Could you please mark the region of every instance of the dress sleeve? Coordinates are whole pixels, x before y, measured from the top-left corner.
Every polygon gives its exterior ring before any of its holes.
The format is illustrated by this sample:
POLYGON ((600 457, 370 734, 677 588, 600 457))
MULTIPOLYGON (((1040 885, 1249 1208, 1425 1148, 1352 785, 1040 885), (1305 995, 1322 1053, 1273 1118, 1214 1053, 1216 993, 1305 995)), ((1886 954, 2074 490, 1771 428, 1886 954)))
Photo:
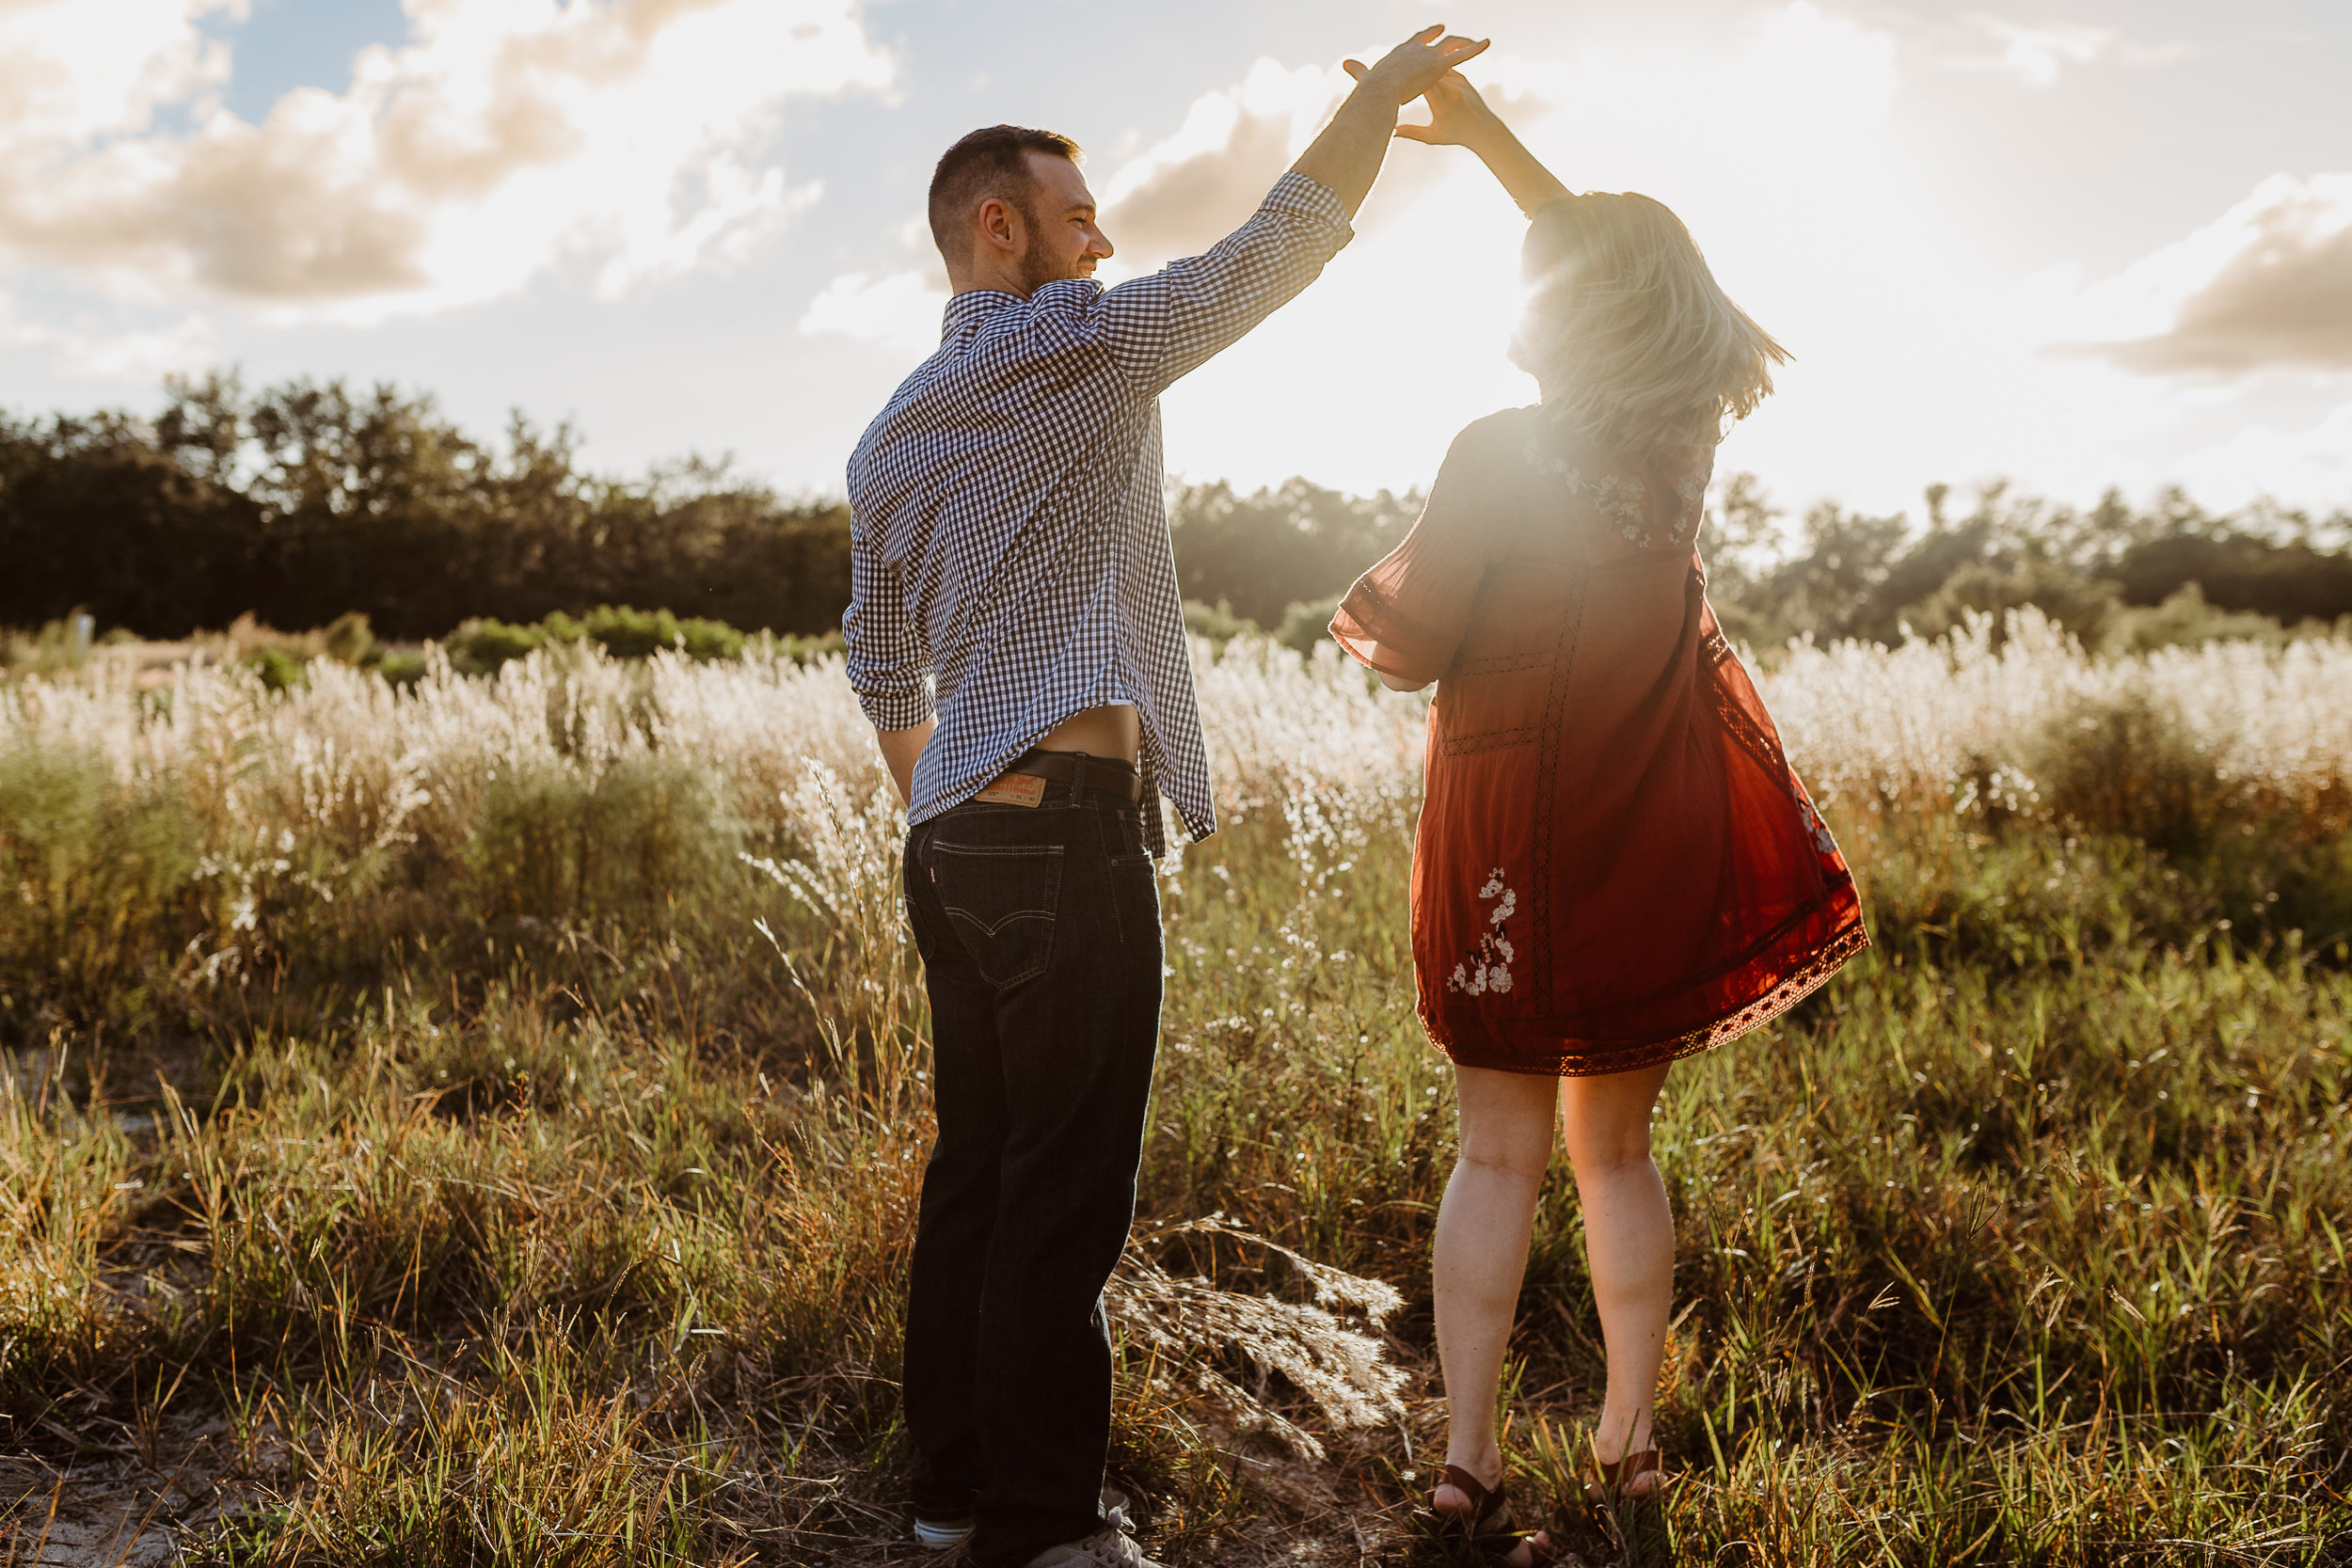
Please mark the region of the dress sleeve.
POLYGON ((1491 531, 1486 514, 1490 508, 1479 473, 1485 459, 1473 451, 1472 431, 1455 439, 1434 483, 1423 512, 1402 544, 1361 576, 1342 601, 1329 629, 1348 654, 1375 671, 1419 684, 1437 679, 1450 668, 1468 627, 1471 606, 1489 562, 1491 531))

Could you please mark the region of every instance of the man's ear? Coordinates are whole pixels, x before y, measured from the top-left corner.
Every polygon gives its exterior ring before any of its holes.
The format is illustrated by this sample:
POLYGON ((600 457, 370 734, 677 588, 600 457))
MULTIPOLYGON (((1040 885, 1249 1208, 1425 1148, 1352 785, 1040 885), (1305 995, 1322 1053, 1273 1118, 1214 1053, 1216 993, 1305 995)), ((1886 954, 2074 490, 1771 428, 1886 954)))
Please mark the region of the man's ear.
POLYGON ((1016 257, 1023 253, 1025 238, 1022 214, 1015 205, 999 198, 989 198, 980 204, 977 214, 977 226, 981 244, 1016 257))

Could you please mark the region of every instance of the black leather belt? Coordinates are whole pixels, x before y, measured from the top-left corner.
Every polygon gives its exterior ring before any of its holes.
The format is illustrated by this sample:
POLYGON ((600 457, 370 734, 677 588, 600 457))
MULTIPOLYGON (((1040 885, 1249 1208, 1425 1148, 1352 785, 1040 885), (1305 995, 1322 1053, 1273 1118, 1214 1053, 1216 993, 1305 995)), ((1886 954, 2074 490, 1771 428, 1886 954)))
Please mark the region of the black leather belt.
POLYGON ((1007 769, 1008 773, 1023 774, 1071 784, 1136 802, 1142 799, 1142 783, 1138 769, 1122 760, 1095 757, 1085 753, 1031 750, 1025 752, 1007 769))

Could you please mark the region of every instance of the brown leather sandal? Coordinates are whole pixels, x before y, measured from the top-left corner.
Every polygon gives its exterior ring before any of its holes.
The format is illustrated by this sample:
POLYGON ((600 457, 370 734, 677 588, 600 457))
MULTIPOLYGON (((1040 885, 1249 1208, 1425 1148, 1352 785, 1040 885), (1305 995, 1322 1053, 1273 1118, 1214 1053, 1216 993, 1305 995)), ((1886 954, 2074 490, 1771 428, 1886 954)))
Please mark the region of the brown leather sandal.
POLYGON ((1454 1537, 1471 1546, 1487 1563, 1507 1564, 1513 1552, 1523 1543, 1531 1554, 1527 1568, 1548 1568, 1559 1559, 1543 1531, 1523 1535, 1516 1531, 1504 1488, 1500 1484, 1490 1491, 1461 1466, 1444 1465, 1439 1484, 1454 1486, 1470 1499, 1472 1507, 1466 1513, 1438 1510, 1433 1494, 1429 1513, 1440 1536, 1454 1537))
POLYGON ((1648 1501, 1657 1498, 1671 1481, 1661 1450, 1654 1447, 1623 1456, 1619 1461, 1605 1464, 1595 1455, 1588 1455, 1590 1474, 1583 1486, 1588 1502, 1606 1507, 1621 1503, 1648 1501), (1648 1489, 1636 1495, 1628 1488, 1645 1475, 1657 1478, 1648 1489))

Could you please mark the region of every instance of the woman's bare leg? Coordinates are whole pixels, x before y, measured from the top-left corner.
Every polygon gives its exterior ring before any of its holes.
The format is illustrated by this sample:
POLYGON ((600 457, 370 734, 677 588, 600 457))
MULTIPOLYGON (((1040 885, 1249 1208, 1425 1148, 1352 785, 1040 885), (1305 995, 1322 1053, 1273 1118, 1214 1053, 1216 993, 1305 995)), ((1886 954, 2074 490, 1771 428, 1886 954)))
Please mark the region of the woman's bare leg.
MULTIPOLYGON (((1666 1191, 1650 1153, 1650 1116, 1669 1068, 1661 1066, 1616 1074, 1562 1081, 1563 1127, 1585 1225, 1589 1264, 1608 1359, 1606 1398, 1595 1440, 1599 1459, 1612 1463, 1651 1446, 1651 1422, 1672 1302, 1675 1239, 1666 1191)), ((1634 1489, 1645 1494, 1655 1482, 1634 1489)))
MULTIPOLYGON (((1494 1420, 1500 1376, 1527 1259, 1537 1197, 1549 1163, 1559 1090, 1557 1079, 1463 1067, 1457 1069, 1460 1154, 1440 1207, 1433 1247, 1433 1279, 1437 1331, 1449 1415, 1447 1463, 1459 1466, 1490 1488, 1501 1481, 1503 1466, 1494 1420)), ((1467 1512, 1471 1501, 1455 1487, 1439 1486, 1433 1502, 1441 1513, 1467 1512)))

